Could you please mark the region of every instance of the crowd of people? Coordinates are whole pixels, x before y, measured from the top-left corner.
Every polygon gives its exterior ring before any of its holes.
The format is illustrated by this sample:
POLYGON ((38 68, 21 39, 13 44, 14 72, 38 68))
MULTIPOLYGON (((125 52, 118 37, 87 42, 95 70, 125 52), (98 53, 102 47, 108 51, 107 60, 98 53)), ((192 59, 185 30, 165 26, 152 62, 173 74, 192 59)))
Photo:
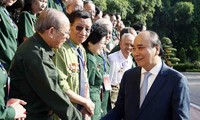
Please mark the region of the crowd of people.
POLYGON ((180 73, 165 65, 161 58, 163 53, 162 46, 157 33, 146 29, 145 25, 136 23, 131 27, 126 27, 123 23, 120 14, 102 12, 100 6, 96 6, 92 0, 1 0, 0 3, 0 97, 0 119, 11 120, 15 119, 20 120, 93 120, 144 120, 148 119, 159 120, 189 120, 189 108, 190 102, 187 78, 180 73), (145 76, 148 72, 148 77, 145 76))

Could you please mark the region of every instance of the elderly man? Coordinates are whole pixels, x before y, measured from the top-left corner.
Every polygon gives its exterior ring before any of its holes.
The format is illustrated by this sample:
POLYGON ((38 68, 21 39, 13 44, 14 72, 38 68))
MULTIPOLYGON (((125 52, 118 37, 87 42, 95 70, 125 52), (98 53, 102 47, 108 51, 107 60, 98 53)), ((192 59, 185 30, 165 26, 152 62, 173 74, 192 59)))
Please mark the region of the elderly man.
POLYGON ((151 31, 143 31, 138 34, 134 41, 133 48, 133 54, 134 58, 137 63, 138 67, 129 70, 125 72, 120 85, 120 89, 117 101, 115 105, 115 108, 110 111, 102 120, 119 120, 123 119, 128 120, 189 120, 189 115, 190 103, 188 83, 187 78, 177 71, 167 66, 162 60, 160 56, 162 52, 161 51, 161 43, 158 36, 155 32, 151 31))
POLYGON ((64 3, 66 3, 66 11, 68 18, 69 16, 72 12, 73 12, 77 10, 83 10, 83 1, 81 0, 68 0, 64 3))
POLYGON ((116 52, 109 55, 108 54, 108 59, 110 63, 110 71, 109 75, 111 83, 112 89, 111 93, 111 97, 112 109, 114 106, 115 102, 116 102, 119 90, 119 86, 121 82, 121 79, 125 71, 133 67, 135 67, 135 63, 134 65, 131 54, 133 46, 133 41, 134 43, 135 36, 130 33, 126 33, 124 34, 123 34, 119 44, 120 44, 120 50, 116 52))
POLYGON ((78 111, 71 103, 68 97, 64 95, 58 84, 58 73, 56 68, 53 63, 52 58, 54 54, 51 48, 60 48, 61 46, 66 40, 69 36, 68 34, 69 32, 70 24, 68 19, 65 14, 54 9, 45 9, 40 15, 36 23, 36 33, 24 43, 19 47, 12 62, 10 69, 11 84, 10 85, 10 97, 23 99, 23 100, 27 101, 27 105, 25 107, 27 111, 27 120, 53 120, 53 113, 57 114, 61 119, 66 120, 81 120, 81 115, 78 111))
POLYGON ((85 10, 90 13, 90 14, 92 18, 93 23, 94 22, 95 14, 96 13, 95 8, 95 3, 94 5, 93 1, 89 0, 85 0, 84 3, 84 10, 85 10))

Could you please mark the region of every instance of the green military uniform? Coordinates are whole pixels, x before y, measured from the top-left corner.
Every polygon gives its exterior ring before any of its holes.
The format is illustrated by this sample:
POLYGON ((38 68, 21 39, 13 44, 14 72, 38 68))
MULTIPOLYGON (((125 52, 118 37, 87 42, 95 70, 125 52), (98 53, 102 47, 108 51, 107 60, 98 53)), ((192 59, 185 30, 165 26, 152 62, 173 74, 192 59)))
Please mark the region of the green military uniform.
MULTIPOLYGON (((102 118, 106 113, 107 115, 107 113, 111 108, 110 95, 110 91, 108 90, 106 91, 103 84, 101 85, 103 86, 102 93, 102 104, 101 102, 102 116, 101 114, 102 118)), ((100 71, 102 75, 109 74, 110 67, 109 62, 106 56, 104 59, 104 57, 100 55, 96 55, 96 58, 98 66, 100 66, 100 71), (105 67, 104 68, 104 63, 105 63, 105 67), (105 62, 104 61, 105 58, 105 62)))
POLYGON ((91 51, 86 48, 87 58, 88 77, 89 81, 90 91, 90 98, 95 105, 94 114, 91 119, 94 120, 100 120, 101 116, 101 102, 100 93, 101 89, 100 88, 103 82, 103 75, 100 71, 100 67, 102 67, 98 64, 97 63, 95 55, 93 55, 91 51))
POLYGON ((10 88, 10 97, 14 98, 18 98, 23 100, 27 102, 25 106, 27 113, 27 120, 53 120, 53 112, 58 115, 61 119, 66 120, 81 120, 81 115, 78 111, 71 103, 68 97, 64 95, 58 84, 58 73, 54 64, 52 60, 54 53, 48 45, 37 32, 36 34, 25 42, 19 47, 13 60, 10 69, 10 75, 11 79, 10 88))
POLYGON ((62 1, 63 0, 48 0, 48 5, 47 6, 48 8, 52 8, 56 9, 65 13, 65 6, 62 1))
POLYGON ((7 78, 7 74, 6 71, 0 61, 0 119, 3 120, 13 120, 15 116, 15 112, 13 107, 10 106, 8 107, 5 106, 5 100, 4 102, 5 94, 4 89, 6 85, 7 78))
POLYGON ((23 37, 27 37, 28 38, 32 36, 35 32, 35 29, 36 17, 33 13, 26 11, 22 11, 19 17, 18 27, 19 26, 20 26, 19 29, 18 35, 18 39, 19 43, 22 43, 23 41, 23 37))
POLYGON ((8 12, 4 7, 0 6, 0 61, 4 66, 7 71, 8 71, 10 65, 13 57, 17 48, 17 42, 16 40, 18 32, 18 28, 17 27, 10 17, 8 12))
MULTIPOLYGON (((86 54, 85 50, 82 45, 77 45, 70 39, 71 40, 67 40, 59 50, 58 48, 55 52, 55 57, 54 55, 53 59, 55 66, 67 76, 67 78, 62 76, 62 74, 60 74, 60 82, 59 82, 62 89, 65 92, 69 89, 77 94, 81 93, 80 92, 79 88, 80 90, 79 71, 79 63, 76 49, 79 47, 80 47, 83 52, 84 58, 86 58, 86 54)), ((87 68, 85 64, 84 68, 85 67, 84 73, 87 79, 87 68)), ((86 80, 87 84, 88 84, 88 79, 87 82, 86 80)), ((89 92, 89 88, 87 88, 88 90, 89 92)))

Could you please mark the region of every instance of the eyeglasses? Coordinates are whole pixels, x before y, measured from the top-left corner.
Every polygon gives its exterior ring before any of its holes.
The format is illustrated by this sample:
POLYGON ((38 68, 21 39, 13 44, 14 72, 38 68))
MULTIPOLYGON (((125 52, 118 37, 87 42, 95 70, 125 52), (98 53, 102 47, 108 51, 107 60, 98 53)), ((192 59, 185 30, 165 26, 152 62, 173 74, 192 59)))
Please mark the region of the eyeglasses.
POLYGON ((87 28, 80 26, 77 25, 75 28, 76 30, 80 32, 81 32, 84 28, 86 32, 89 33, 91 32, 91 29, 89 28, 87 28))

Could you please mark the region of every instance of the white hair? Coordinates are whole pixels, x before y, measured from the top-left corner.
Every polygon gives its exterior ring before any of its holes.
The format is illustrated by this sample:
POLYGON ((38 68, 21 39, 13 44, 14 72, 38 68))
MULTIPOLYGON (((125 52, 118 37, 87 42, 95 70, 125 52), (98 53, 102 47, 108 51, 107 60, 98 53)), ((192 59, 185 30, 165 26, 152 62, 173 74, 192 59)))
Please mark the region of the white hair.
POLYGON ((134 40, 136 36, 132 35, 134 34, 128 33, 124 33, 122 36, 121 41, 123 41, 123 39, 128 38, 128 39, 133 41, 134 40))
POLYGON ((110 20, 109 19, 101 18, 103 19, 98 19, 95 23, 101 26, 112 26, 113 28, 113 26, 110 20))

